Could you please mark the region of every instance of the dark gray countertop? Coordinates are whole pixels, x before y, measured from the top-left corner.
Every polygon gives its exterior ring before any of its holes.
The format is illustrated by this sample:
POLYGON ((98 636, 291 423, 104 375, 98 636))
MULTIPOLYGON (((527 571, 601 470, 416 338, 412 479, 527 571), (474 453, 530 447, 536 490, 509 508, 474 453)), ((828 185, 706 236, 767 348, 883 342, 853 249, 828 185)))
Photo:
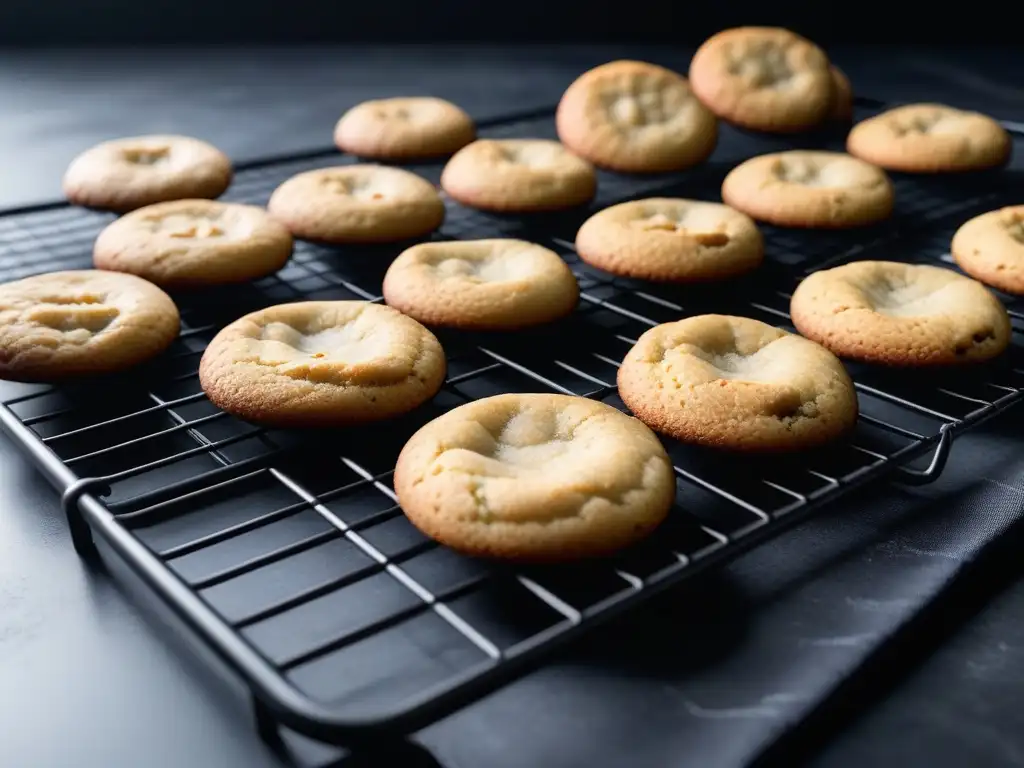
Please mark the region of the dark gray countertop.
MULTIPOLYGON (((618 56, 638 56, 685 69, 689 51, 595 48, 364 50, 349 47, 284 50, 0 52, 0 208, 57 198, 60 175, 74 153, 109 136, 171 130, 205 137, 239 160, 327 145, 333 123, 345 107, 366 97, 424 91, 451 98, 479 116, 554 103, 570 79, 593 64, 618 56)), ((0 736, 4 768, 83 766, 278 766, 254 735, 244 700, 177 648, 107 579, 86 569, 72 550, 56 497, 6 440, 0 440, 0 691, 0 736)), ((556 666, 427 731, 423 738, 448 768, 482 765, 575 765, 584 755, 590 764, 665 766, 682 735, 673 733, 673 711, 697 711, 710 725, 729 718, 771 717, 783 700, 763 702, 760 711, 705 710, 681 697, 673 682, 686 676, 676 670, 624 669, 602 677, 600 660, 616 652, 616 641, 607 639, 584 651, 590 664, 556 666), (561 707, 576 707, 582 690, 650 709, 643 732, 616 732, 615 705, 608 704, 583 721, 528 712, 531 690, 564 690, 561 707), (602 743, 593 731, 623 746, 592 751, 602 743)), ((1024 597, 1024 585, 1011 588, 899 685, 897 691, 833 739, 816 759, 821 766, 919 764, 925 752, 931 765, 1024 765, 1024 734, 1016 693, 1024 673, 1024 626, 1017 619, 1024 597)), ((1024 57, 1018 53, 903 49, 880 51, 837 50, 833 55, 861 91, 884 99, 943 100, 1024 121, 1024 57)), ((991 486, 1012 501, 1020 498, 1021 465, 1012 462, 990 474, 991 486)), ((792 565, 791 582, 813 585, 813 569, 841 567, 830 561, 792 565)), ((730 571, 740 586, 754 572, 766 553, 754 553, 730 571)), ((883 539, 870 545, 890 554, 883 539)))

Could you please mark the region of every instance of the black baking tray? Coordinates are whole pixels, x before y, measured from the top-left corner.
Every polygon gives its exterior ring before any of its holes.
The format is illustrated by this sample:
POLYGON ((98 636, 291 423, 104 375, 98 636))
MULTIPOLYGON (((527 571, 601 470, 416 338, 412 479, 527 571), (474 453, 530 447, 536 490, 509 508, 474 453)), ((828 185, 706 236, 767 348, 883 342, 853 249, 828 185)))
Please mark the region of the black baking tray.
MULTIPOLYGON (((412 415, 386 424, 316 435, 254 427, 219 411, 203 396, 196 373, 202 350, 220 328, 248 311, 287 301, 349 299, 379 301, 384 270, 405 245, 333 248, 298 242, 293 260, 276 275, 242 287, 175 295, 183 317, 180 337, 162 358, 119 378, 59 386, 0 384, 0 424, 60 492, 78 552, 90 560, 102 551, 120 559, 244 680, 254 697, 261 735, 275 741, 279 724, 328 743, 347 743, 416 730, 522 675, 566 643, 655 594, 769 539, 858 486, 874 482, 928 483, 941 474, 954 436, 1017 403, 1024 392, 1021 302, 1003 295, 1014 324, 1013 343, 1006 355, 991 364, 944 372, 890 371, 850 364, 862 412, 851 439, 798 457, 734 457, 665 441, 678 477, 677 503, 669 520, 650 540, 608 561, 554 567, 515 568, 465 558, 424 538, 403 517, 390 482, 394 461, 405 440, 424 422, 466 401, 504 392, 556 392, 598 399, 623 408, 615 389, 616 366, 637 336, 654 324, 708 312, 746 315, 789 330, 788 298, 803 274, 862 257, 892 259, 954 267, 947 250, 955 227, 973 215, 1013 202, 1013 171, 950 177, 894 177, 897 213, 882 226, 846 233, 764 228, 768 261, 753 275, 719 285, 671 286, 612 278, 583 264, 571 250, 576 228, 594 209, 636 197, 677 196, 718 201, 721 179, 739 160, 784 148, 843 148, 841 131, 784 139, 752 135, 725 126, 710 162, 688 172, 638 177, 600 172, 598 198, 587 210, 529 217, 488 215, 447 201, 447 219, 434 239, 523 238, 554 248, 579 278, 583 298, 574 316, 543 329, 512 334, 438 333, 449 359, 449 377, 439 396, 412 415)), ((57 203, 0 213, 0 281, 61 269, 90 267, 92 241, 113 216, 57 203)), ((240 167, 225 200, 265 204, 276 185, 300 171, 358 161, 328 149, 297 156, 275 157, 240 167)), ((553 109, 481 123, 481 136, 554 138, 553 109)), ((442 165, 422 164, 409 168, 437 183, 442 165)), ((862 118, 884 106, 861 99, 856 110, 862 118)))

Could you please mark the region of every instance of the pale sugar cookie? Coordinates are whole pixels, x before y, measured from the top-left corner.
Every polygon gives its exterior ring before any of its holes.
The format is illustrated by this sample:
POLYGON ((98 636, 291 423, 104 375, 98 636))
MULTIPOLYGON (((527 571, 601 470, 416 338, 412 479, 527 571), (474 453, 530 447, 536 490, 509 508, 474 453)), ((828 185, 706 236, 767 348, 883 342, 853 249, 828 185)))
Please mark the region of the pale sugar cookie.
POLYGON ((451 154, 475 139, 475 126, 468 114, 454 104, 438 98, 426 97, 375 99, 361 103, 348 110, 337 123, 334 134, 335 144, 343 151, 362 157, 386 160, 406 160, 430 158, 451 154))
POLYGON ((951 254, 958 265, 971 276, 999 290, 1012 294, 1024 295, 1024 205, 1007 207, 986 213, 971 219, 959 228, 952 239, 951 254))
POLYGON ((856 124, 847 136, 847 152, 888 170, 915 173, 932 173, 983 170, 1004 166, 1010 159, 1012 144, 1009 134, 997 121, 980 113, 960 110, 940 104, 914 104, 893 109, 856 124))
POLYGON ((618 204, 602 210, 590 217, 578 231, 575 244, 578 255, 587 263, 612 274, 658 281, 695 282, 733 277, 753 270, 763 261, 764 249, 763 237, 754 223, 748 216, 724 205, 700 201, 670 198, 650 198, 618 204))
POLYGON ((450 197, 467 206, 498 212, 535 212, 559 210, 578 206, 590 201, 595 194, 597 181, 593 167, 585 160, 574 155, 558 142, 538 139, 508 139, 504 140, 478 140, 461 149, 446 164, 441 179, 441 186, 450 197))
POLYGON ((418 322, 389 307, 358 301, 285 303, 248 314, 219 331, 204 352, 199 369, 200 382, 210 401, 222 410, 254 423, 283 427, 334 427, 379 420, 404 414, 434 396, 444 381, 446 365, 443 350, 435 337, 418 322))
POLYGON ((169 296, 151 283, 132 275, 95 270, 82 270, 44 274, 0 285, 0 378, 19 381, 55 381, 77 377, 120 372, 153 358, 165 350, 176 339, 179 329, 179 311, 169 296))
POLYGON ((890 217, 895 203, 892 183, 881 169, 843 153, 795 150, 755 157, 740 164, 727 175, 722 186, 722 198, 726 203, 758 220, 781 226, 812 228, 848 228, 873 224, 890 217))
POLYGON ((390 266, 384 279, 383 292, 387 304, 428 325, 480 330, 511 330, 550 322, 569 314, 578 303, 579 289, 575 278, 563 260, 551 250, 525 241, 510 239, 434 242, 416 245, 403 252, 390 266))
POLYGON ((1011 327, 1005 307, 981 283, 944 268, 885 261, 861 261, 813 273, 802 281, 791 298, 791 318, 798 331, 844 358, 893 366, 942 366, 984 361, 1003 353, 1010 341, 1011 327))
POLYGON ((268 204, 270 214, 286 226, 294 236, 313 241, 338 244, 395 242, 426 235, 438 228, 445 218, 444 205, 435 187, 418 175, 398 168, 367 164, 332 167, 301 173, 287 180, 275 190, 268 204))
POLYGON ((637 61, 615 61, 589 70, 572 83, 561 98, 556 115, 556 121, 559 138, 572 151, 601 167, 624 172, 659 172, 683 169, 704 161, 714 150, 717 139, 717 121, 713 114, 694 96, 686 79, 677 73, 656 65, 637 61))
POLYGON ((407 518, 427 536, 469 555, 521 561, 562 561, 608 555, 648 536, 666 518, 675 496, 675 477, 669 458, 655 435, 642 423, 605 404, 582 398, 551 394, 506 394, 475 401, 454 409, 421 428, 403 448, 394 471, 394 488, 407 518))
POLYGON ((710 110, 724 120, 752 130, 781 133, 797 132, 815 128, 828 117, 833 104, 834 81, 827 56, 816 44, 789 30, 771 27, 740 27, 719 32, 703 43, 693 57, 689 72, 690 85, 697 96, 710 110))
POLYGON ((231 161, 221 151, 206 142, 190 137, 170 135, 153 135, 123 138, 104 142, 82 153, 71 162, 63 178, 63 189, 69 201, 73 204, 122 212, 159 202, 189 198, 217 198, 228 188, 232 177, 231 161))
POLYGON ((254 206, 197 199, 166 202, 138 209, 116 220, 103 230, 94 244, 94 265, 100 269, 132 273, 163 287, 175 289, 245 282, 276 272, 286 263, 292 251, 292 237, 284 226, 270 217, 263 209, 254 206))
POLYGON ((652 429, 685 442, 740 451, 781 451, 810 448, 836 439, 853 428, 859 411, 852 381, 839 360, 826 349, 809 340, 749 318, 715 315, 703 315, 660 325, 645 332, 624 358, 618 374, 619 395, 630 409, 652 429))

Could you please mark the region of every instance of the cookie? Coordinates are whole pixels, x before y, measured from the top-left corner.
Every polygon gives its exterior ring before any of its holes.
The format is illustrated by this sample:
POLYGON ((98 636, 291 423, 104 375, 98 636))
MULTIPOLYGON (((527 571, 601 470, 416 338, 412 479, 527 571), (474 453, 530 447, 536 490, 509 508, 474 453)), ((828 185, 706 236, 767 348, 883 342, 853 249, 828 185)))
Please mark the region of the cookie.
POLYGON ((1012 144, 1009 134, 997 121, 980 113, 960 110, 940 104, 916 104, 895 108, 863 121, 854 126, 847 137, 847 152, 866 161, 890 170, 911 173, 939 173, 990 169, 1004 166, 1010 159, 1012 144))
POLYGON ((665 172, 684 169, 704 161, 714 150, 717 140, 717 119, 694 95, 686 79, 677 73, 656 65, 637 61, 615 61, 590 70, 573 82, 561 97, 556 114, 557 135, 566 147, 600 167, 627 173, 665 172))
POLYGON ((284 303, 248 314, 219 331, 200 359, 199 377, 203 389, 214 405, 246 421, 283 428, 336 427, 385 419, 409 412, 434 396, 444 382, 446 366, 443 350, 435 337, 419 323, 389 307, 360 301, 284 303))
POLYGON ((159 203, 136 210, 117 219, 103 230, 94 244, 94 265, 99 269, 133 273, 169 290, 245 282, 274 273, 284 266, 292 252, 293 238, 284 226, 270 217, 263 209, 254 206, 195 199, 159 203))
POLYGON ((798 331, 844 358, 896 367, 945 366, 983 361, 1001 354, 1010 342, 1011 326, 1005 307, 981 283, 944 268, 883 261, 861 261, 814 273, 802 281, 791 298, 791 318, 798 331))
POLYGON ((574 155, 558 142, 538 139, 507 139, 503 140, 477 140, 457 152, 447 163, 441 176, 441 186, 450 197, 466 206, 496 212, 533 212, 552 211, 575 207, 591 201, 596 191, 596 174, 589 162, 574 155))
POLYGON ((551 250, 522 240, 506 239, 435 242, 416 245, 403 252, 390 266, 384 278, 383 293, 387 304, 425 324, 472 330, 512 330, 550 322, 569 314, 578 303, 579 289, 575 278, 563 260, 551 250))
POLYGON ((881 169, 846 154, 833 152, 794 150, 764 155, 747 160, 733 169, 724 179, 721 194, 726 203, 758 220, 780 226, 811 228, 849 228, 873 224, 888 218, 893 211, 894 195, 892 183, 881 169))
POLYGON ((475 126, 468 114, 454 104, 438 98, 416 97, 412 98, 393 98, 367 101, 353 107, 344 114, 336 125, 334 133, 335 144, 340 150, 362 157, 384 160, 410 160, 431 158, 452 154, 475 139, 475 126))
POLYGON ((736 451, 755 452, 779 452, 804 449, 828 443, 847 433, 856 423, 858 404, 852 381, 839 360, 825 348, 809 340, 749 318, 717 315, 703 315, 660 325, 645 332, 626 355, 618 372, 619 395, 632 412, 652 429, 688 443, 736 451))
POLYGON ((367 164, 333 167, 304 172, 287 180, 274 191, 268 204, 269 213, 286 226, 294 236, 316 242, 346 244, 396 242, 426 235, 438 228, 445 218, 444 205, 435 187, 419 176, 404 170, 378 165, 367 164))
POLYGON ((966 273, 988 285, 1007 293, 1020 295, 1024 294, 1024 205, 1007 207, 980 215, 968 221, 959 228, 952 239, 951 254, 956 262, 966 273))
POLYGON ((832 100, 828 118, 832 121, 839 123, 849 123, 853 118, 854 96, 851 83, 843 71, 834 65, 829 68, 832 80, 832 100))
POLYGON ((617 204, 596 213, 583 224, 577 233, 575 247, 581 259, 592 266, 615 275, 667 282, 695 282, 733 277, 754 270, 763 260, 764 244, 762 235, 749 217, 725 205, 693 200, 666 198, 651 198, 617 204))
POLYGON ((608 405, 578 397, 550 394, 504 394, 468 403, 449 412, 419 429, 402 449, 394 473, 394 488, 407 518, 427 536, 468 555, 520 561, 565 561, 611 554, 647 536, 665 519, 676 494, 673 468, 658 438, 643 424, 608 405))
POLYGON ((81 270, 43 274, 0 285, 0 379, 33 382, 48 382, 87 376, 122 372, 159 355, 175 340, 179 331, 179 312, 171 298, 159 288, 136 276, 96 270, 81 270))
POLYGON ((697 97, 716 115, 733 124, 756 131, 779 133, 799 132, 817 127, 828 117, 833 104, 833 76, 827 56, 816 44, 789 30, 771 27, 740 27, 719 32, 703 43, 693 57, 689 72, 690 84, 697 97))
POLYGON ((221 195, 228 187, 232 178, 232 166, 228 157, 212 145, 194 138, 170 135, 151 135, 125 138, 103 142, 82 153, 71 162, 63 178, 64 193, 71 203, 88 207, 123 212, 159 202, 193 198, 213 199, 221 195))

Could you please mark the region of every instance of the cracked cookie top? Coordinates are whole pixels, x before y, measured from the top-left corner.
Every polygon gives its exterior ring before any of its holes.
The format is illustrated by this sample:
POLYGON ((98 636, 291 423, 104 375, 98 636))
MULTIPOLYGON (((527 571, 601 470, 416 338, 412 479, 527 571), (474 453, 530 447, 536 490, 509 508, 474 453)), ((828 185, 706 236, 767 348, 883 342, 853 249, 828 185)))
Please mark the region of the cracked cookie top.
POLYGON ((48 273, 0 285, 0 378, 23 381, 51 381, 86 375, 118 372, 134 366, 159 354, 173 342, 179 332, 179 312, 170 297, 151 283, 132 275, 96 270, 83 270, 48 273))
POLYGON ((798 332, 821 343, 841 357, 896 366, 953 365, 987 360, 1002 353, 1009 343, 1011 328, 1005 307, 982 283, 945 268, 884 261, 860 261, 813 273, 799 284, 791 299, 791 317, 798 332))
POLYGON ((283 266, 291 255, 293 242, 288 230, 257 206, 195 199, 161 203, 139 209, 121 217, 106 227, 96 240, 93 257, 96 268, 135 274, 163 287, 173 289, 246 282, 275 272, 283 266))
POLYGON ((805 448, 831 441, 849 430, 856 421, 857 401, 852 382, 840 361, 832 353, 814 342, 753 319, 719 315, 703 315, 657 326, 644 333, 623 360, 618 376, 619 394, 628 407, 651 428, 686 442, 734 450, 777 451, 805 448))
POLYGON ((666 452, 654 434, 640 422, 608 405, 583 398, 551 394, 505 394, 462 405, 421 428, 404 447, 395 470, 395 489, 406 516, 427 535, 467 554, 519 560, 554 561, 609 554, 648 535, 666 516, 675 495, 674 473, 666 452))
POLYGON ((397 160, 431 158, 453 153, 475 139, 475 126, 468 114, 450 102, 434 97, 398 97, 365 101, 353 107, 342 116, 336 125, 334 135, 335 144, 343 151, 362 157, 386 160, 397 160))
POLYGON ((199 371, 201 384, 210 401, 222 409, 251 422, 288 427, 328 427, 379 420, 406 413, 437 394, 445 375, 445 358, 439 342, 428 330, 414 320, 389 307, 360 301, 300 302, 274 306, 246 315, 220 331, 204 352, 199 371))
POLYGON ((723 31, 706 40, 694 55, 689 72, 690 85, 697 96, 710 110, 724 120, 754 130, 782 133, 802 131, 816 127, 829 117, 837 98, 837 86, 827 56, 816 44, 789 30, 771 27, 741 27, 723 31))
POLYGON ((996 120, 980 113, 956 109, 942 104, 926 103, 907 105, 889 110, 856 124, 847 136, 847 149, 852 155, 890 170, 914 173, 936 173, 991 169, 1005 165, 1011 156, 1012 142, 1008 133, 996 120))
POLYGON ((963 224, 955 233, 951 243, 951 253, 957 264, 971 276, 999 290, 1016 295, 1024 295, 1024 205, 1005 207, 976 216, 963 224))
POLYGON ((405 250, 389 267, 382 285, 387 304, 428 325, 478 330, 512 330, 550 322, 568 315, 578 303, 579 289, 576 279, 564 261, 554 252, 537 244, 515 239, 484 239, 480 240, 421 243, 405 250))
POLYGON ((701 162, 711 154, 717 142, 717 119, 694 95, 685 77, 659 66, 639 61, 614 61, 589 70, 572 83, 563 95, 557 108, 556 121, 559 138, 573 151, 601 167, 627 172, 660 172, 683 169, 701 162))
POLYGON ((210 144, 191 137, 172 135, 150 135, 124 138, 103 142, 85 151, 72 161, 63 177, 63 188, 68 200, 74 204, 123 212, 158 202, 188 198, 217 198, 228 188, 233 174, 231 162, 225 154, 210 144))
POLYGON ((792 150, 754 157, 736 166, 723 180, 722 197, 725 202, 759 220, 777 225, 814 228, 840 228, 864 226, 884 220, 893 212, 894 194, 891 182, 881 169, 844 153, 821 151, 792 150))
POLYGON ((445 216, 444 205, 435 187, 425 179, 404 169, 374 164, 360 164, 324 168, 300 173, 283 182, 273 193, 268 203, 269 214, 282 223, 296 237, 318 242, 342 244, 396 242, 426 235, 441 225, 445 216))
POLYGON ((577 233, 575 245, 579 256, 590 265, 616 275, 668 282, 696 282, 729 278, 751 271, 762 263, 764 250, 763 236, 749 216, 725 205, 681 198, 647 198, 614 205, 599 211, 586 220, 577 233))

